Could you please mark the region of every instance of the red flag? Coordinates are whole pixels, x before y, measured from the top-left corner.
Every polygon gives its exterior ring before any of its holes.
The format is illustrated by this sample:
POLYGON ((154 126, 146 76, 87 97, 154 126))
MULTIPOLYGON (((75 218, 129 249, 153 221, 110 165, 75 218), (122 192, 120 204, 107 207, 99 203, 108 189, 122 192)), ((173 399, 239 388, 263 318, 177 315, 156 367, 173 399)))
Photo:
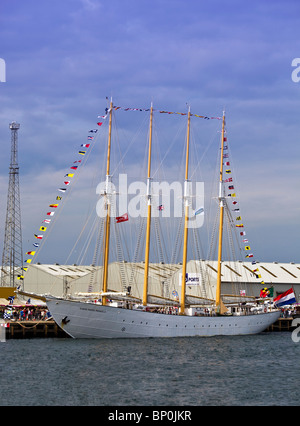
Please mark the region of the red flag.
POLYGON ((104 123, 101 122, 96 123, 100 126, 104 123))
POLYGON ((128 214, 126 213, 121 216, 119 217, 116 217, 116 223, 125 222, 123 221, 128 221, 128 214))
POLYGON ((260 292, 260 297, 263 298, 267 297, 268 293, 267 291, 268 289, 267 288, 263 288, 260 292))

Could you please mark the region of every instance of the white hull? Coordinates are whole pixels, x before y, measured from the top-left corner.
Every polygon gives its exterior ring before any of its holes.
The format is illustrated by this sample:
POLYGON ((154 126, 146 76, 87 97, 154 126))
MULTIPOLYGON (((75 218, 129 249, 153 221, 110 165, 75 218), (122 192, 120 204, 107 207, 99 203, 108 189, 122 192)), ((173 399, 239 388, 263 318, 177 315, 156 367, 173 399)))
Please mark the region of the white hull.
POLYGON ((57 324, 61 327, 73 338, 128 338, 173 337, 209 336, 226 335, 243 335, 260 333, 279 318, 281 311, 275 311, 251 315, 231 316, 188 316, 172 315, 125 309, 109 306, 104 306, 90 303, 60 299, 48 296, 46 299, 49 310, 57 324))

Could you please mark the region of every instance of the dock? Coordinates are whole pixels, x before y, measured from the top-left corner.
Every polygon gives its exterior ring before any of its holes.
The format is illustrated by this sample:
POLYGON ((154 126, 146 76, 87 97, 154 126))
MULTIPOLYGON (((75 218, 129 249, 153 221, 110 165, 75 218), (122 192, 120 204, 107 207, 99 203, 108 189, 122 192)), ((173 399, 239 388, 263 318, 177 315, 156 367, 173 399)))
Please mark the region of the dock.
POLYGON ((42 320, 38 321, 30 320, 24 321, 7 321, 5 325, 5 331, 6 339, 39 338, 64 338, 69 337, 65 331, 56 324, 54 320, 42 320))
POLYGON ((267 332, 274 331, 291 331, 296 327, 292 326, 293 317, 289 317, 283 318, 285 317, 280 317, 276 322, 271 325, 265 330, 263 331, 269 331, 267 332))

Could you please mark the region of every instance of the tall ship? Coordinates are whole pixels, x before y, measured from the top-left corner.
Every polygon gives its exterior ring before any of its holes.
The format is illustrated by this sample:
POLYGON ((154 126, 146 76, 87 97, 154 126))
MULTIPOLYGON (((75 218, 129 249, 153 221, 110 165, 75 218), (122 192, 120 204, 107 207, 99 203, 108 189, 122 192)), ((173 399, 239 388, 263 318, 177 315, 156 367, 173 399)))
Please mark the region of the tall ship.
MULTIPOLYGON (((200 233, 204 215, 204 205, 195 205, 196 196, 193 192, 190 173, 191 149, 191 120, 193 116, 209 119, 192 113, 189 107, 187 113, 179 114, 187 117, 184 151, 184 170, 183 193, 179 200, 182 213, 182 226, 176 226, 177 238, 168 245, 168 250, 181 248, 181 260, 175 269, 171 267, 175 262, 170 262, 168 272, 164 273, 164 290, 153 294, 153 288, 149 289, 151 264, 151 245, 160 247, 164 244, 156 231, 159 215, 163 213, 166 206, 161 202, 153 184, 152 162, 153 158, 153 119, 155 112, 153 106, 146 110, 149 114, 145 167, 145 192, 142 197, 145 204, 144 233, 135 231, 136 247, 143 248, 143 260, 138 265, 143 274, 143 279, 135 292, 133 284, 137 264, 135 255, 130 263, 131 277, 122 275, 122 285, 118 289, 114 284, 115 276, 112 272, 111 257, 112 250, 122 253, 121 246, 120 228, 130 222, 130 213, 120 211, 120 205, 116 199, 122 195, 122 190, 116 187, 113 179, 115 173, 111 168, 113 121, 115 112, 121 107, 115 107, 111 99, 102 120, 108 122, 107 150, 105 158, 105 180, 100 191, 99 229, 94 231, 102 238, 96 244, 96 252, 100 252, 101 262, 101 274, 96 277, 96 283, 89 286, 86 292, 79 292, 74 295, 55 296, 50 294, 34 295, 43 297, 54 320, 69 335, 74 338, 132 338, 237 335, 257 334, 264 330, 278 319, 281 312, 270 303, 262 303, 259 297, 259 281, 256 294, 249 295, 243 290, 226 294, 222 289, 222 268, 224 253, 224 242, 226 237, 233 243, 239 237, 244 244, 245 253, 244 257, 251 258, 240 215, 233 189, 229 158, 225 114, 217 118, 220 124, 218 150, 217 192, 214 198, 217 206, 217 221, 214 225, 214 234, 216 238, 217 266, 208 270, 190 272, 189 253, 194 253, 195 259, 193 265, 200 264, 199 253, 199 244, 195 238, 195 233, 200 233), (209 294, 207 288, 212 269, 216 276, 209 294), (113 225, 117 228, 113 243, 111 232, 113 225)), ((260 278, 255 262, 249 261, 249 274, 256 274, 260 278)), ((18 291, 22 294, 34 296, 23 288, 18 291)), ((57 209, 57 204, 51 206, 57 209)), ((34 237, 41 238, 42 234, 34 237)), ((124 257, 120 261, 125 263, 124 257)))

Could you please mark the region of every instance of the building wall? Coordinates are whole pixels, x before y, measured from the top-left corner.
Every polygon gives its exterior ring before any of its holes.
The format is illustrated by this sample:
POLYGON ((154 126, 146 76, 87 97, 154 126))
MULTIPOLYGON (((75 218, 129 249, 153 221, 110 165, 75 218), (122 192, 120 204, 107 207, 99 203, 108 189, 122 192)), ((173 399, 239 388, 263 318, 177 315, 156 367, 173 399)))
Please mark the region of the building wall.
MULTIPOLYGON (((61 297, 68 295, 74 295, 81 292, 98 292, 102 290, 102 282, 103 278, 102 267, 66 265, 40 265, 34 264, 29 267, 24 279, 24 290, 38 294, 50 294, 61 297)), ((283 292, 293 286, 297 300, 300 300, 300 265, 263 263, 259 264, 259 269, 266 273, 262 274, 262 278, 257 279, 251 271, 251 263, 243 263, 235 267, 231 262, 223 262, 222 269, 222 294, 239 294, 240 290, 245 290, 246 295, 258 296, 262 287, 274 287, 274 296, 283 292), (264 279, 264 285, 260 282, 264 279)), ((144 264, 120 263, 116 262, 109 265, 109 275, 108 290, 115 291, 124 291, 131 287, 131 294, 142 299, 144 278, 144 264)), ((149 273, 148 294, 158 295, 166 298, 174 290, 181 295, 181 277, 182 265, 150 264, 149 273)), ((186 289, 187 294, 215 299, 217 268, 216 262, 198 261, 189 261, 187 267, 187 272, 193 277, 201 276, 199 285, 187 284, 186 289)))

